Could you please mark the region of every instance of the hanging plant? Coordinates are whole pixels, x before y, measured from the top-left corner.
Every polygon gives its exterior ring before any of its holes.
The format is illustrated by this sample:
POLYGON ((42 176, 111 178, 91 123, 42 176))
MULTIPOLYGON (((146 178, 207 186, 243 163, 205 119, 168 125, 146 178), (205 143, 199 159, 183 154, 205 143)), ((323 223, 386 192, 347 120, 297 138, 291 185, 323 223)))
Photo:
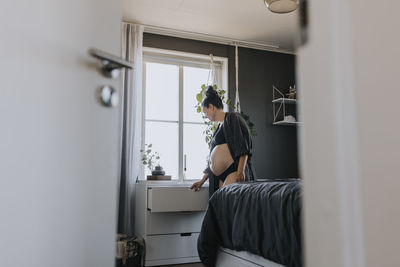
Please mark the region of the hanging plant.
MULTIPOLYGON (((203 113, 202 116, 204 123, 207 127, 206 128, 203 132, 204 138, 205 136, 205 141, 209 147, 210 148, 211 147, 211 143, 212 137, 214 132, 218 126, 218 122, 213 122, 207 119, 207 118, 203 113)), ((207 88, 208 87, 204 84, 201 85, 201 90, 196 96, 197 103, 195 107, 198 114, 202 112, 202 107, 201 105, 205 97, 205 92, 207 88)), ((217 85, 215 84, 214 83, 213 87, 221 98, 224 104, 225 102, 225 90, 219 90, 217 85)))
MULTIPOLYGON (((236 44, 235 53, 235 58, 236 80, 236 99, 238 103, 238 107, 237 107, 231 103, 230 99, 225 99, 225 95, 226 91, 218 89, 217 83, 215 75, 215 67, 212 53, 210 56, 210 70, 208 76, 207 83, 213 86, 214 90, 216 90, 222 101, 224 103, 233 110, 238 110, 240 115, 242 116, 248 126, 251 135, 256 136, 257 134, 254 128, 254 123, 250 121, 249 116, 241 111, 240 110, 239 96, 238 87, 238 47, 236 44), (209 81, 211 76, 212 82, 209 81)), ((210 149, 211 146, 211 142, 213 134, 218 126, 218 123, 216 122, 209 121, 203 113, 202 116, 204 122, 207 126, 203 133, 205 136, 205 140, 210 149)), ((202 109, 201 105, 205 97, 205 92, 208 86, 205 84, 201 84, 201 90, 196 96, 197 103, 195 106, 197 113, 201 113, 202 109)))
MULTIPOLYGON (((211 146, 211 142, 214 132, 218 126, 218 123, 208 120, 204 114, 202 114, 202 119, 203 117, 204 122, 207 126, 203 133, 205 137, 205 140, 210 149, 211 146)), ((197 113, 202 113, 202 107, 201 105, 205 97, 205 92, 208 87, 205 83, 201 85, 201 90, 196 96, 197 103, 195 107, 197 113)), ((231 103, 230 99, 226 99, 225 96, 226 91, 218 88, 219 87, 214 83, 213 87, 221 98, 222 102, 235 111, 236 107, 231 103)), ((254 128, 254 123, 250 121, 250 119, 248 115, 242 112, 238 113, 240 114, 246 122, 249 128, 251 136, 256 136, 257 134, 254 128)))

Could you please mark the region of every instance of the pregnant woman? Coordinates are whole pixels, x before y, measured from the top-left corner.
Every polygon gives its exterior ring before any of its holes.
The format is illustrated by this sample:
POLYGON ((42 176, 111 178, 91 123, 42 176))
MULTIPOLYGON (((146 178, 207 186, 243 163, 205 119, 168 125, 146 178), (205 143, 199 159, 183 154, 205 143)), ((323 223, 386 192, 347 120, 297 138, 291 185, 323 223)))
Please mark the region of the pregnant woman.
POLYGON ((251 164, 252 150, 252 143, 247 125, 243 118, 237 113, 223 112, 223 103, 216 90, 210 85, 206 92, 206 97, 202 103, 203 111, 208 119, 219 123, 218 127, 215 131, 211 143, 210 154, 208 166, 204 172, 203 178, 199 181, 193 184, 190 188, 198 191, 207 179, 209 179, 209 187, 210 197, 219 187, 233 183, 250 180, 254 180, 254 171, 251 164))

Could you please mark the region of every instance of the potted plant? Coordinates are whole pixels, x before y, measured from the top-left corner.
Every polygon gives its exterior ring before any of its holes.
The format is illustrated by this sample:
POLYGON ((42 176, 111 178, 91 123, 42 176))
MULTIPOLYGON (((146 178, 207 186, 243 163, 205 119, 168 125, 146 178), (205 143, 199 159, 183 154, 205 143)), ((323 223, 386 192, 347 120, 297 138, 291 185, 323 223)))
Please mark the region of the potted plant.
POLYGON ((159 163, 160 155, 159 153, 152 150, 152 144, 145 144, 145 149, 141 149, 142 157, 142 161, 143 165, 147 165, 147 168, 151 171, 152 175, 156 176, 159 175, 165 175, 165 172, 159 163))
MULTIPOLYGON (((218 125, 218 123, 207 120, 204 114, 202 114, 202 115, 204 122, 207 126, 203 133, 205 136, 205 140, 209 147, 211 146, 211 142, 213 134, 216 129, 218 125)), ((195 107, 197 112, 197 113, 201 113, 202 109, 201 105, 205 97, 205 92, 207 88, 206 84, 202 84, 201 86, 201 90, 196 96, 197 103, 195 107)), ((213 87, 216 90, 224 103, 233 110, 237 109, 236 108, 231 102, 229 98, 225 100, 225 95, 226 91, 218 88, 216 84, 214 84, 213 87)), ((257 134, 254 128, 254 123, 251 122, 249 117, 246 113, 240 112, 240 114, 246 122, 249 128, 251 136, 256 136, 257 134)))

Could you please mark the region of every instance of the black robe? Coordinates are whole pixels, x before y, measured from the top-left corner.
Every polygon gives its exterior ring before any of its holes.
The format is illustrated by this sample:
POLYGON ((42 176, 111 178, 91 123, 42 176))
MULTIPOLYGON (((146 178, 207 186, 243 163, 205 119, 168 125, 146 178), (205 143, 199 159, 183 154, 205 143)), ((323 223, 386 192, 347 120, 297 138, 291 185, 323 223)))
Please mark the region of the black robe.
MULTIPOLYGON (((241 155, 248 155, 247 162, 245 168, 245 181, 250 181, 255 179, 255 172, 251 162, 252 156, 252 142, 249 129, 245 121, 242 116, 238 113, 227 112, 225 116, 224 122, 221 126, 231 155, 235 163, 238 164, 241 155)), ((204 172, 209 174, 209 197, 211 197, 215 191, 219 190, 219 182, 216 177, 212 172, 208 165, 204 172)))

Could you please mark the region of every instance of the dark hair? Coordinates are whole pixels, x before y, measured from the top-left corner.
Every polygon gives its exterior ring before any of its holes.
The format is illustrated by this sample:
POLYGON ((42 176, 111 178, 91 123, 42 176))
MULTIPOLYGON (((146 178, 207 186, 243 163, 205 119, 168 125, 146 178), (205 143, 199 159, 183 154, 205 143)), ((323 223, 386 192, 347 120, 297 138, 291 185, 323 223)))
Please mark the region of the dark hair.
POLYGON ((214 86, 209 86, 206 91, 206 96, 202 103, 202 106, 208 108, 209 108, 210 103, 211 104, 217 108, 219 109, 223 109, 223 103, 221 98, 218 93, 213 87, 214 86))

